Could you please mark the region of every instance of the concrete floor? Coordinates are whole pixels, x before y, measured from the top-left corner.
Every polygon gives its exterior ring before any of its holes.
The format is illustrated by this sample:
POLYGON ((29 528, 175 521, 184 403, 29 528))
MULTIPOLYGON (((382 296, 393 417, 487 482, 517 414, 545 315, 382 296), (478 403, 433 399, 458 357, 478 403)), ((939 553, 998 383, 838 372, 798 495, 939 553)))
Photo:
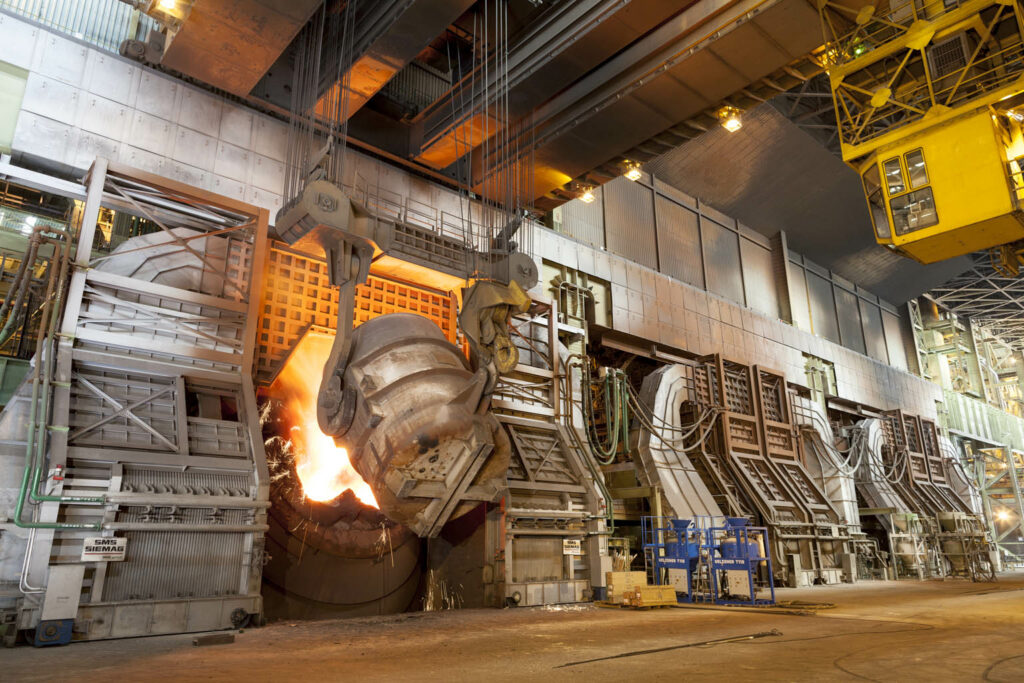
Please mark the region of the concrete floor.
POLYGON ((249 682, 266 680, 443 681, 564 680, 673 681, 692 676, 731 681, 917 681, 1024 681, 1024 574, 1004 574, 996 584, 945 581, 867 583, 779 591, 779 600, 830 601, 836 608, 802 614, 683 608, 636 611, 587 607, 438 612, 338 621, 279 623, 237 634, 234 644, 195 648, 190 635, 73 644, 62 648, 0 650, 0 679, 7 681, 73 680, 77 681, 236 680, 249 682), (731 642, 699 643, 773 632, 777 634, 731 642))

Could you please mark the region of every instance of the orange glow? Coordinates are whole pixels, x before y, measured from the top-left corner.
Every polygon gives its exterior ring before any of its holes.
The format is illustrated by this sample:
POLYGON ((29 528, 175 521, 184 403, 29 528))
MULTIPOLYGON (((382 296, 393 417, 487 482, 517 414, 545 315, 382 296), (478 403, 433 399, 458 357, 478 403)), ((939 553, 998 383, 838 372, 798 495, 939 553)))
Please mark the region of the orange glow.
POLYGON ((335 444, 333 439, 319 429, 316 414, 316 402, 323 370, 333 342, 333 335, 310 330, 299 342, 271 387, 270 393, 283 401, 289 413, 298 422, 291 427, 289 436, 292 443, 296 469, 306 498, 316 501, 330 501, 350 488, 360 501, 375 508, 379 507, 371 489, 361 478, 349 461, 347 450, 335 444))

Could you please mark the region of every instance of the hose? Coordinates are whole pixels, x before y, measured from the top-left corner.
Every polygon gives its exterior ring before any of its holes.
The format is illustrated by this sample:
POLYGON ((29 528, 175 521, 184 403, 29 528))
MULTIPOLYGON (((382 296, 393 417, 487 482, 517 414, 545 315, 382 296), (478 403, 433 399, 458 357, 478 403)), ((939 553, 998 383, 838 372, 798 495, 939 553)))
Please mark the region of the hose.
POLYGON ((101 530, 101 523, 79 523, 26 521, 21 518, 27 498, 34 504, 41 502, 58 502, 103 503, 106 497, 56 496, 37 496, 45 457, 46 427, 50 410, 50 387, 53 363, 53 355, 56 351, 55 337, 69 272, 71 240, 66 232, 62 250, 54 249, 54 263, 60 257, 59 269, 52 262, 43 304, 35 356, 36 360, 32 381, 33 387, 29 413, 25 468, 15 509, 14 522, 18 527, 33 529, 101 530))
MULTIPOLYGON (((574 402, 571 375, 575 360, 577 365, 589 364, 589 360, 581 354, 570 354, 564 361, 565 370, 564 375, 566 379, 566 391, 564 392, 566 403, 565 413, 568 430, 577 447, 582 451, 588 450, 580 438, 574 423, 574 402)), ((589 470, 596 485, 605 501, 605 516, 609 534, 613 533, 615 528, 613 500, 604 480, 603 475, 595 466, 595 459, 591 451, 590 456, 583 458, 589 470)))
POLYGON ((623 443, 628 451, 629 431, 628 392, 625 387, 628 386, 628 379, 623 371, 615 369, 608 369, 602 381, 605 411, 613 420, 607 430, 605 441, 598 433, 591 392, 593 384, 588 362, 581 362, 581 394, 587 438, 593 455, 600 465, 609 465, 613 463, 623 443))

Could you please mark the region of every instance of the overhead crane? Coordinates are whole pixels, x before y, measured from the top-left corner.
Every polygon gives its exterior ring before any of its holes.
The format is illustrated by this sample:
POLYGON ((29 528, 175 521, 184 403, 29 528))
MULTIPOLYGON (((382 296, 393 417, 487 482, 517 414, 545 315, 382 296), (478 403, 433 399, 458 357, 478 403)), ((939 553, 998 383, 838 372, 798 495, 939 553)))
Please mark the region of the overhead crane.
POLYGON ((1024 119, 1024 20, 1017 0, 873 0, 869 2, 820 0, 818 4, 826 39, 825 57, 838 124, 843 160, 860 174, 878 243, 925 264, 990 248, 1001 268, 1016 275, 1024 238, 1024 173, 1024 141, 1021 124, 1024 119))

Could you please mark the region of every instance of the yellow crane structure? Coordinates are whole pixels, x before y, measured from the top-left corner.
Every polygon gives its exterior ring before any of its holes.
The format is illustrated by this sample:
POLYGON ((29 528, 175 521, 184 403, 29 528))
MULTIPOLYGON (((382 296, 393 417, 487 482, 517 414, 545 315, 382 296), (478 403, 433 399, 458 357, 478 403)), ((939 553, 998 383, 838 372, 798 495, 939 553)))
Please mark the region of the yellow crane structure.
POLYGON ((825 55, 844 160, 861 175, 878 243, 925 264, 990 248, 1001 269, 1016 274, 1021 263, 1019 241, 1024 240, 1024 58, 1024 17, 1019 0, 817 0, 826 41, 825 55))

